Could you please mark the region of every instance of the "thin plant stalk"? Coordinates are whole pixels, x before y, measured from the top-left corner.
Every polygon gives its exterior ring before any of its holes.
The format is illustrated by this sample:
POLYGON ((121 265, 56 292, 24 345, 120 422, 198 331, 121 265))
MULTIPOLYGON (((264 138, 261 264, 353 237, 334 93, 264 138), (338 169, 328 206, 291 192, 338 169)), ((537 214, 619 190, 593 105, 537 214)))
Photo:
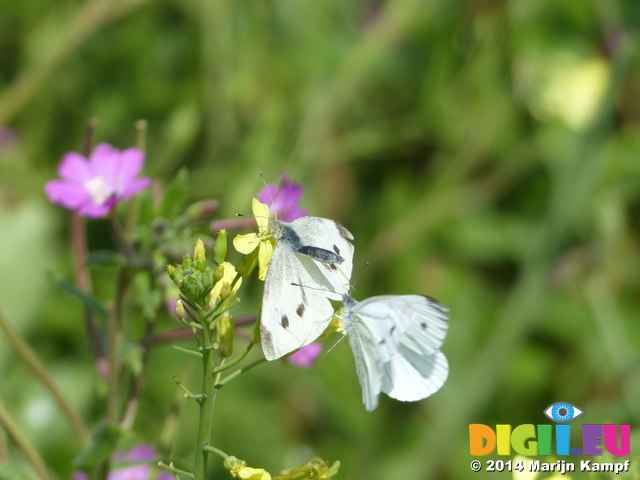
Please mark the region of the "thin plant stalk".
POLYGON ((197 443, 195 465, 194 470, 196 479, 200 480, 204 479, 206 474, 208 453, 202 448, 206 445, 210 443, 213 419, 213 410, 216 391, 214 387, 215 383, 212 372, 215 367, 215 350, 213 347, 212 331, 209 324, 205 319, 205 310, 199 310, 198 315, 203 324, 201 341, 202 341, 203 376, 202 391, 202 397, 198 400, 200 405, 200 418, 197 443))
POLYGON ((12 438, 27 460, 40 480, 50 480, 50 476, 45 463, 33 445, 23 433, 16 422, 10 414, 3 401, 0 399, 0 424, 12 438))
POLYGON ((82 419, 57 386, 48 372, 33 350, 12 327, 4 315, 0 311, 0 327, 5 337, 16 353, 27 367, 42 383, 51 394, 62 412, 66 416, 80 443, 84 445, 88 442, 89 436, 87 428, 82 419))

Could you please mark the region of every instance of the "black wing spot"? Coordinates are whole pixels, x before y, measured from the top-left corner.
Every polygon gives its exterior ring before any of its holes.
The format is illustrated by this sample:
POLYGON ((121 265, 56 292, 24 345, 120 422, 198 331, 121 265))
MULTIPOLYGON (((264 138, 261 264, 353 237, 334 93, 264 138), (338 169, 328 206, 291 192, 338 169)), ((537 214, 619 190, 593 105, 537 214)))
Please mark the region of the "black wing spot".
POLYGON ((333 246, 333 250, 337 253, 336 254, 340 255, 340 251, 338 247, 334 244, 333 246))
POLYGON ((283 328, 287 329, 289 326, 289 320, 287 316, 286 315, 282 315, 281 320, 281 324, 283 328))
POLYGON ((337 271, 337 266, 333 263, 332 262, 329 266, 330 269, 335 271, 336 269, 337 271))
POLYGON ((300 304, 297 309, 296 312, 299 317, 303 317, 305 310, 305 306, 304 304, 300 304))
POLYGON ((384 339, 382 339, 379 343, 379 345, 384 345, 386 344, 386 340, 384 339))
POLYGON ((392 328, 391 328, 389 333, 391 334, 389 335, 393 335, 393 334, 396 329, 396 326, 394 325, 393 324, 392 328))
POLYGON ((420 325, 423 330, 427 330, 427 324, 423 322, 420 325))
POLYGON ((272 337, 271 333, 265 330, 261 330, 261 341, 263 345, 264 348, 269 350, 273 350, 273 344, 272 337))
POLYGON ((334 221, 334 223, 339 232, 339 233, 342 237, 347 239, 349 240, 353 240, 353 235, 343 226, 339 223, 334 221))

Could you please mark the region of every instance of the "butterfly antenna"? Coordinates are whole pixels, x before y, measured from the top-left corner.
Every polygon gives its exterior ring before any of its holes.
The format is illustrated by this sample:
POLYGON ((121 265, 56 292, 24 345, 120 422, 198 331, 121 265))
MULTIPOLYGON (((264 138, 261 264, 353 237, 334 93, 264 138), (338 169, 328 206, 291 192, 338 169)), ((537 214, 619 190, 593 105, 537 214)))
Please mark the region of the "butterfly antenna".
POLYGON ((337 294, 337 292, 334 292, 325 288, 320 288, 304 285, 292 282, 291 285, 294 286, 298 286, 302 288, 310 289, 319 291, 337 294))
POLYGON ((351 282, 350 285, 352 291, 356 291, 356 290, 355 286, 366 267, 368 267, 369 263, 370 262, 365 262, 365 263, 360 270, 356 276, 352 284, 351 282))
POLYGON ((278 220, 277 216, 277 212, 275 208, 275 202, 272 195, 271 196, 271 191, 268 184, 267 184, 263 174, 261 171, 259 174, 265 186, 265 188, 271 202, 271 206, 273 213, 273 217, 277 220, 278 220))
POLYGON ((326 355, 330 353, 345 337, 346 336, 345 332, 341 332, 343 333, 339 339, 329 348, 325 354, 326 355))

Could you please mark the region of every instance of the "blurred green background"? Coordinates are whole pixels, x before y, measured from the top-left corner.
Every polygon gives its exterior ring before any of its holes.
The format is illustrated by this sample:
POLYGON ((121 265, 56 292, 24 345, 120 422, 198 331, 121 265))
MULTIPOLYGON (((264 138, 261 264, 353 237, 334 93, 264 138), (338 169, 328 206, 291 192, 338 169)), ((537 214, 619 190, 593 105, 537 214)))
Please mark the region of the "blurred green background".
MULTIPOLYGON (((1 0, 0 25, 0 309, 35 348, 58 383, 92 426, 100 417, 104 387, 97 379, 83 328, 81 303, 52 284, 50 273, 72 281, 68 212, 47 203, 43 188, 65 151, 79 150, 88 119, 99 118, 95 139, 124 149, 134 144, 136 120, 148 121, 146 174, 168 183, 183 166, 190 170, 189 200, 219 199, 219 219, 250 212, 250 200, 262 186, 259 171, 272 182, 284 171, 307 188, 302 203, 312 214, 337 219, 356 237, 355 271, 371 262, 358 281, 356 299, 378 294, 425 293, 451 308, 450 331, 442 349, 450 361, 450 378, 440 392, 423 401, 407 405, 384 397, 375 413, 365 412, 348 342, 342 342, 308 371, 275 362, 251 371, 222 391, 217 400, 214 445, 272 473, 315 456, 343 462, 338 479, 422 479, 511 478, 511 474, 471 474, 467 424, 550 423, 541 412, 554 401, 569 401, 584 410, 583 423, 631 423, 633 456, 638 454, 640 409, 640 254, 640 59, 637 52, 640 12, 636 1, 468 0, 450 1, 146 0, 1 0)), ((69 478, 79 446, 47 393, 2 340, 0 396, 60 478, 69 478)), ((164 345, 153 350, 139 415, 134 425, 135 439, 154 443, 175 400, 174 375, 181 376, 190 359, 164 345)), ((197 408, 182 400, 170 459, 187 470, 192 464, 197 408)), ((240 313, 256 312, 262 288, 255 280, 243 286, 240 313)), ((89 222, 91 246, 105 248, 100 221, 89 222)), ((184 382, 198 386, 198 364, 184 382)), ((167 316, 160 329, 177 327, 167 316)))

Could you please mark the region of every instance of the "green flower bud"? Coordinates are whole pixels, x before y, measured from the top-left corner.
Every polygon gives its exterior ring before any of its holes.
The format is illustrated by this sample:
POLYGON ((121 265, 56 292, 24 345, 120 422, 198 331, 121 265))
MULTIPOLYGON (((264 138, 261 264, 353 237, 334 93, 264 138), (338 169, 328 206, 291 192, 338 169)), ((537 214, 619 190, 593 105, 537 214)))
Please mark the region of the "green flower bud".
POLYGON ((252 272, 258 265, 258 257, 259 249, 255 249, 255 250, 248 254, 243 257, 238 264, 236 268, 237 272, 244 278, 248 277, 252 272))
POLYGON ((202 281, 204 290, 208 294, 213 288, 215 283, 215 276, 214 272, 211 268, 207 268, 201 276, 202 281))
POLYGON ((233 351, 234 324, 232 316, 227 311, 216 320, 216 340, 218 344, 218 355, 221 357, 228 357, 232 355, 233 351))
POLYGON ((261 340, 260 333, 260 315, 258 315, 258 316, 255 323, 254 322, 254 327, 251 334, 250 341, 253 345, 259 344, 261 340))
POLYGON ((203 241, 200 239, 198 239, 195 246, 194 251, 193 258, 195 262, 204 262, 205 260, 205 249, 203 241))
POLYGON ((223 282, 220 292, 220 298, 221 300, 225 300, 232 296, 233 294, 230 283, 226 282, 223 282))
POLYGON ((215 283, 216 283, 223 279, 224 275, 224 266, 222 265, 218 265, 215 270, 214 277, 215 283))
POLYGON ((192 274, 185 277, 181 285, 181 289, 187 297, 194 299, 199 299, 203 294, 205 290, 202 283, 196 274, 192 274))
POLYGON ((218 237, 216 240, 214 247, 214 252, 213 254, 214 260, 218 265, 225 261, 227 252, 227 232, 224 228, 218 232, 218 237))
POLYGON ((180 279, 176 268, 172 265, 167 265, 167 269, 170 279, 176 283, 178 283, 180 279))
POLYGON ((185 312, 183 303, 179 298, 176 302, 175 306, 175 310, 174 310, 177 317, 181 319, 185 317, 184 316, 185 312))

